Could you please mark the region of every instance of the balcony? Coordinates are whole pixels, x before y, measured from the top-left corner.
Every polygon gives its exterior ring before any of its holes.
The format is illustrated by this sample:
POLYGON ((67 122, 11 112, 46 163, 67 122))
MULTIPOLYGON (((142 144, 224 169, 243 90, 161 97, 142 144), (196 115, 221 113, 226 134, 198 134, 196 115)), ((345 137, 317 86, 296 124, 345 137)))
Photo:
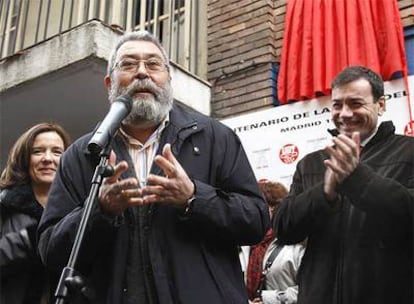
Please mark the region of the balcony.
POLYGON ((170 55, 172 68, 171 73, 175 99, 179 102, 186 104, 207 115, 210 113, 210 85, 204 81, 206 66, 203 56, 196 48, 206 43, 205 34, 199 29, 202 18, 192 19, 200 9, 198 1, 134 1, 64 0, 60 1, 36 0, 17 1, 0 0, 0 33, 1 37, 0 54, 0 148, 0 167, 4 167, 8 152, 13 143, 22 132, 37 122, 53 120, 63 125, 75 138, 94 128, 97 122, 102 119, 109 107, 103 79, 106 73, 106 64, 112 48, 124 29, 129 30, 146 29, 157 35, 170 55))

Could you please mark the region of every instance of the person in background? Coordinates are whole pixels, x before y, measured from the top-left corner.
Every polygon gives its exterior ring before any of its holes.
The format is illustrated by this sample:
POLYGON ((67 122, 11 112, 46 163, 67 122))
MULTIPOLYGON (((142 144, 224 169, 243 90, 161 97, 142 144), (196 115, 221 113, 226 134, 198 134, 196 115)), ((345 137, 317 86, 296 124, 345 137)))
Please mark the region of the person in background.
POLYGON ((374 303, 378 304, 395 303, 413 304, 413 268, 414 138, 395 134, 395 128, 391 120, 380 123, 379 118, 385 111, 384 85, 381 77, 370 69, 360 66, 352 66, 343 70, 332 82, 332 102, 331 115, 336 128, 333 132, 332 144, 321 150, 306 155, 297 165, 290 191, 280 206, 274 226, 281 241, 288 244, 300 242, 307 238, 307 245, 298 278, 299 285, 298 304, 337 304, 374 303))
POLYGON ((31 304, 46 303, 48 298, 47 281, 47 275, 37 252, 36 231, 42 213, 47 201, 49 189, 55 177, 56 170, 62 153, 70 145, 70 138, 66 131, 56 123, 39 123, 22 134, 11 149, 6 166, 1 175, 0 180, 0 271, 1 278, 0 287, 0 303, 8 303, 17 304, 24 303, 31 304))
MULTIPOLYGON (((232 130, 213 119, 173 102, 169 61, 166 52, 157 39, 145 30, 123 34, 108 63, 108 73, 105 80, 111 102, 124 93, 133 97, 132 110, 122 123, 118 134, 114 136, 109 164, 114 167, 114 175, 103 180, 95 207, 89 220, 78 261, 78 270, 88 282, 87 286, 96 296, 90 299, 90 303, 137 304, 193 304, 248 303, 236 246, 253 244, 261 240, 270 224, 268 211, 241 143, 232 130)), ((40 237, 39 248, 43 260, 47 266, 55 270, 62 269, 67 263, 74 237, 84 209, 84 200, 88 195, 97 157, 86 150, 92 134, 88 134, 75 142, 63 155, 38 232, 40 237)))
MULTIPOLYGON (((304 243, 292 245, 283 245, 278 242, 277 232, 270 228, 267 232, 264 239, 258 244, 251 246, 242 246, 240 255, 242 267, 245 272, 246 285, 250 302, 248 303, 269 304, 278 304, 282 303, 289 304, 296 303, 297 299, 298 288, 296 279, 305 247, 304 243)), ((272 221, 280 203, 287 194, 288 190, 282 183, 270 181, 266 179, 261 179, 258 183, 260 189, 264 196, 269 208, 270 218, 272 221)))

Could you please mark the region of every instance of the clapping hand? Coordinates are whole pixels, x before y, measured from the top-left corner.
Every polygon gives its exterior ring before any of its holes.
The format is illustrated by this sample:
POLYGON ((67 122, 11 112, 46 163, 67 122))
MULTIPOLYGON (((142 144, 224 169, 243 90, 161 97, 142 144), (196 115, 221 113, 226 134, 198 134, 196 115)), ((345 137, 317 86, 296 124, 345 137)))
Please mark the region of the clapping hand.
POLYGON ((324 150, 330 155, 330 159, 325 160, 324 163, 327 168, 325 175, 324 186, 324 191, 326 196, 329 201, 334 201, 336 198, 336 186, 341 183, 353 172, 359 163, 360 159, 360 136, 359 132, 354 132, 351 138, 345 135, 341 134, 334 138, 333 139, 334 146, 327 146, 324 150))

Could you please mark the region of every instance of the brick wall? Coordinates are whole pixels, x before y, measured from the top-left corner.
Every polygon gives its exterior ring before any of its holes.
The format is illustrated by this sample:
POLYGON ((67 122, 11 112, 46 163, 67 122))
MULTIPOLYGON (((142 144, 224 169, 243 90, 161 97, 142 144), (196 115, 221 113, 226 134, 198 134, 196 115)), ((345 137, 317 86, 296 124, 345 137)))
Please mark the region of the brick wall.
POLYGON ((414 25, 414 0, 398 0, 399 10, 400 8, 400 14, 402 21, 403 28, 404 27, 406 27, 414 25))
POLYGON ((269 0, 209 0, 207 16, 208 20, 208 78, 212 85, 212 116, 220 118, 235 115, 271 105, 273 101, 272 94, 271 65, 276 59, 276 50, 273 35, 274 20, 273 13, 275 1, 269 0))
MULTIPOLYGON (((279 62, 280 58, 283 38, 284 22, 286 11, 287 0, 208 0, 208 78, 212 85, 212 107, 211 116, 219 118, 229 117, 274 106, 273 89, 274 82, 271 78, 272 63, 279 62)), ((414 0, 398 0, 403 27, 414 25, 414 0)))

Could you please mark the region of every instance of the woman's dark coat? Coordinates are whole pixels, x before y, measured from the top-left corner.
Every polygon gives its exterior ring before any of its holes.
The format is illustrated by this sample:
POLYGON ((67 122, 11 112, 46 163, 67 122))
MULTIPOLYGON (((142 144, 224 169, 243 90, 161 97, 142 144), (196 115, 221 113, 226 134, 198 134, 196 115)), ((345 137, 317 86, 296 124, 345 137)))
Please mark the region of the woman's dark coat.
POLYGON ((2 190, 0 194, 0 233, 1 237, 0 242, 0 272, 1 276, 0 291, 0 303, 20 304, 21 303, 33 304, 40 303, 40 299, 46 283, 46 274, 37 252, 36 235, 36 231, 43 209, 39 203, 37 202, 30 186, 20 186, 9 189, 2 190))

